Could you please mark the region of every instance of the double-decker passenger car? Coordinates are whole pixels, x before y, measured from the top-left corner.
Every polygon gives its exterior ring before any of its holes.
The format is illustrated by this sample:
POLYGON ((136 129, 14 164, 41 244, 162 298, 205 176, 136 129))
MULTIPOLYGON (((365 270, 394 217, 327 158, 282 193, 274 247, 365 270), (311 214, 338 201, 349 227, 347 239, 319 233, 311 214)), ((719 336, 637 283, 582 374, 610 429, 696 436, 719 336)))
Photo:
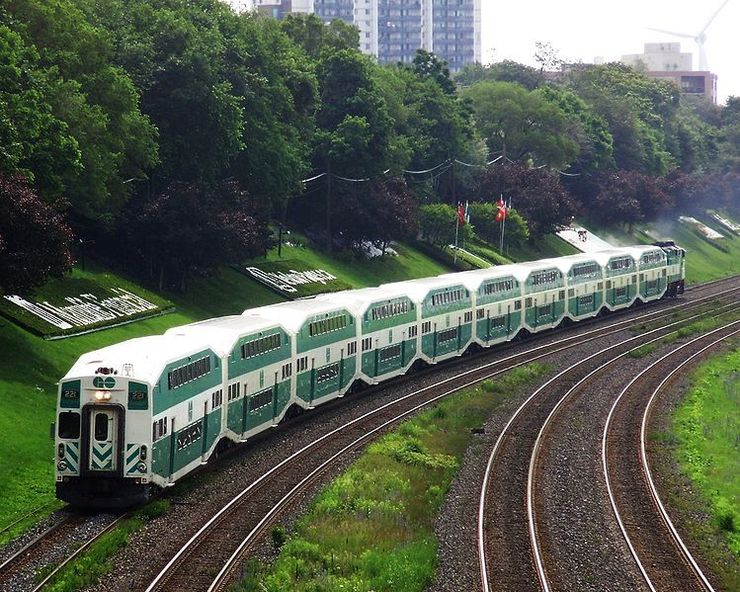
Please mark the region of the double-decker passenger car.
POLYGON ((292 410, 307 410, 342 396, 357 383, 375 384, 408 371, 415 362, 433 364, 464 353, 472 344, 485 347, 513 339, 520 332, 536 333, 572 321, 683 292, 685 252, 670 242, 655 246, 638 246, 502 266, 325 295, 247 310, 242 314, 211 319, 170 329, 163 335, 134 339, 82 355, 59 384, 56 435, 56 477, 58 498, 89 508, 123 507, 146 500, 153 490, 164 489, 209 460, 224 444, 242 442, 280 422, 292 410))

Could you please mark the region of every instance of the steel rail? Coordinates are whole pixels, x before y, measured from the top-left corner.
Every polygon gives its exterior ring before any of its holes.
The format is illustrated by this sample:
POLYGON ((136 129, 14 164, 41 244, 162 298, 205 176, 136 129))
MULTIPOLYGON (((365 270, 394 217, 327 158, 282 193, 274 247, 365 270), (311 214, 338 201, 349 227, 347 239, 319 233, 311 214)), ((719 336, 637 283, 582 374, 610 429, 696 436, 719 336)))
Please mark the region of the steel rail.
MULTIPOLYGON (((54 533, 73 519, 73 515, 68 515, 60 521, 47 529, 35 537, 30 541, 0 564, 0 573, 7 571, 11 567, 13 563, 17 561, 29 551, 38 546, 41 542, 54 533)), ((30 514, 26 516, 27 518, 30 514)))
POLYGON ((63 568, 80 555, 95 542, 105 534, 113 530, 122 521, 131 514, 125 514, 115 519, 102 530, 86 541, 83 545, 78 548, 53 569, 46 577, 33 588, 32 592, 40 592, 63 568))
MULTIPOLYGON (((694 343, 736 324, 740 323, 740 321, 735 321, 725 326, 713 330, 705 334, 695 338, 669 352, 651 364, 632 379, 624 388, 615 400, 608 415, 602 435, 602 467, 611 508, 631 554, 646 584, 652 592, 657 591, 640 559, 639 555, 628 533, 617 506, 616 499, 611 482, 607 459, 608 449, 608 433, 614 413, 623 397, 633 385, 658 364, 694 343)), ((657 495, 657 490, 653 499, 658 502, 662 517, 670 526, 669 531, 674 540, 681 541, 679 547, 683 553, 685 549, 685 557, 690 559, 689 564, 704 586, 705 581, 708 590, 713 590, 700 569, 678 535, 657 495)), ((710 347, 714 346, 718 342, 714 342, 688 358, 664 379, 654 393, 650 400, 652 401, 658 391, 676 371, 710 347)), ((641 435, 644 439, 645 420, 644 414, 641 435)), ((649 482, 653 488, 655 486, 648 471, 649 482)), ((645 453, 643 448, 641 456, 645 453)), ((726 336, 718 341, 730 336, 726 336)), ((735 335, 737 331, 731 334, 735 335)))
MULTIPOLYGON (((697 314, 651 330, 592 354, 563 370, 549 380, 533 392, 517 409, 503 428, 498 437, 491 452, 485 471, 480 495, 478 513, 478 529, 477 534, 479 565, 482 585, 484 592, 490 592, 490 587, 487 568, 488 562, 485 546, 485 536, 484 532, 485 518, 485 507, 486 493, 490 485, 493 466, 504 440, 508 435, 510 428, 532 401, 551 384, 567 373, 598 356, 623 345, 643 338, 652 333, 664 330, 672 326, 682 324, 703 316, 702 314, 697 314)), ((535 566, 540 584, 545 592, 549 592, 549 587, 540 555, 535 555, 535 566)), ((662 335, 645 343, 641 343, 640 346, 662 339, 666 336, 662 335)), ((601 335, 603 336, 619 332, 612 331, 601 335)), ((530 542, 532 539, 531 526, 529 526, 530 534, 530 542)), ((618 357, 627 355, 627 351, 618 357)), ((584 343, 590 341, 585 339, 584 343)), ((530 525, 533 521, 529 520, 530 525)))

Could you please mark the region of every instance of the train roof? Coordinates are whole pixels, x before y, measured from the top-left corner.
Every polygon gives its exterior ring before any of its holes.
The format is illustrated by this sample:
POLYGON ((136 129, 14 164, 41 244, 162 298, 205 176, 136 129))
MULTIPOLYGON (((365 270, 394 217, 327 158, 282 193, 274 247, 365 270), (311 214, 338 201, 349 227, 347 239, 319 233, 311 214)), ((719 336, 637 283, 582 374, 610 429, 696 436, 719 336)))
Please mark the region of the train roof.
POLYGON ((393 290, 399 290, 406 294, 415 302, 421 302, 432 291, 437 289, 450 288, 459 285, 465 287, 462 276, 462 271, 457 273, 452 273, 426 278, 407 280, 385 284, 382 287, 393 290))
POLYGON ((290 333, 294 334, 298 332, 309 318, 325 313, 330 313, 342 309, 346 310, 347 306, 329 298, 313 297, 294 301, 283 302, 246 310, 242 313, 243 317, 267 320, 279 323, 290 333))
POLYGON ((184 339, 171 335, 157 335, 132 339, 83 354, 62 379, 66 380, 91 376, 100 367, 113 369, 113 375, 129 377, 152 384, 158 380, 164 367, 169 363, 189 356, 210 348, 209 344, 197 339, 184 339))
POLYGON ((236 342, 245 335, 281 326, 277 321, 256 317, 251 317, 240 315, 230 315, 206 320, 172 328, 166 331, 164 335, 184 339, 198 339, 200 343, 208 343, 213 350, 220 356, 225 356, 231 353, 236 342))
POLYGON ((345 307, 357 315, 362 315, 372 304, 397 298, 408 297, 407 291, 397 284, 384 284, 378 287, 371 287, 323 294, 315 298, 318 300, 330 300, 345 307))

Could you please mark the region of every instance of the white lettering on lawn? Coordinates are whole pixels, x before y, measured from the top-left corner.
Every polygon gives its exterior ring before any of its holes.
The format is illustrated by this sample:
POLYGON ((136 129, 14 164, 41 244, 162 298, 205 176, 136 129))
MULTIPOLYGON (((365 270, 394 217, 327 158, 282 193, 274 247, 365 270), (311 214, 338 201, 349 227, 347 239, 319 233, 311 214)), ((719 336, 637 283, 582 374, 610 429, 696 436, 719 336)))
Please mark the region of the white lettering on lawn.
POLYGON ((70 329, 76 327, 81 327, 127 317, 147 311, 156 310, 158 306, 123 288, 110 288, 114 296, 99 300, 97 296, 87 293, 76 296, 68 296, 63 299, 69 304, 65 306, 56 306, 46 301, 33 303, 28 301, 17 295, 5 295, 5 299, 52 325, 61 329, 70 329))
POLYGON ((324 285, 338 278, 321 269, 303 271, 289 270, 289 272, 265 272, 255 267, 246 267, 247 271, 256 279, 261 282, 284 292, 289 293, 297 292, 296 286, 314 283, 320 283, 324 285))

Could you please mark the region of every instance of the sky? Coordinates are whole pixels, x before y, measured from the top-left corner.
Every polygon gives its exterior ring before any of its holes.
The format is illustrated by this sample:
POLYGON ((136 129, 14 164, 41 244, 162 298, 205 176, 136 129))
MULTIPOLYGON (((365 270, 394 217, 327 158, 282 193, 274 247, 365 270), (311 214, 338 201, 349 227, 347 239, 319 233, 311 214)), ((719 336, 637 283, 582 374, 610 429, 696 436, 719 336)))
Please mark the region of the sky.
MULTIPOLYGON (((482 60, 484 64, 508 59, 534 66, 535 42, 549 42, 565 61, 592 63, 597 56, 607 61, 616 61, 623 54, 643 53, 643 43, 652 42, 681 41, 681 52, 691 52, 694 56, 694 68, 698 68, 698 49, 693 39, 679 39, 660 33, 649 31, 647 26, 685 33, 697 34, 724 0, 707 0, 703 2, 680 0, 530 0, 510 2, 498 0, 482 0, 482 60)), ((730 0, 706 31, 705 47, 709 69, 718 76, 718 103, 723 104, 729 95, 740 96, 740 0, 730 0)))

